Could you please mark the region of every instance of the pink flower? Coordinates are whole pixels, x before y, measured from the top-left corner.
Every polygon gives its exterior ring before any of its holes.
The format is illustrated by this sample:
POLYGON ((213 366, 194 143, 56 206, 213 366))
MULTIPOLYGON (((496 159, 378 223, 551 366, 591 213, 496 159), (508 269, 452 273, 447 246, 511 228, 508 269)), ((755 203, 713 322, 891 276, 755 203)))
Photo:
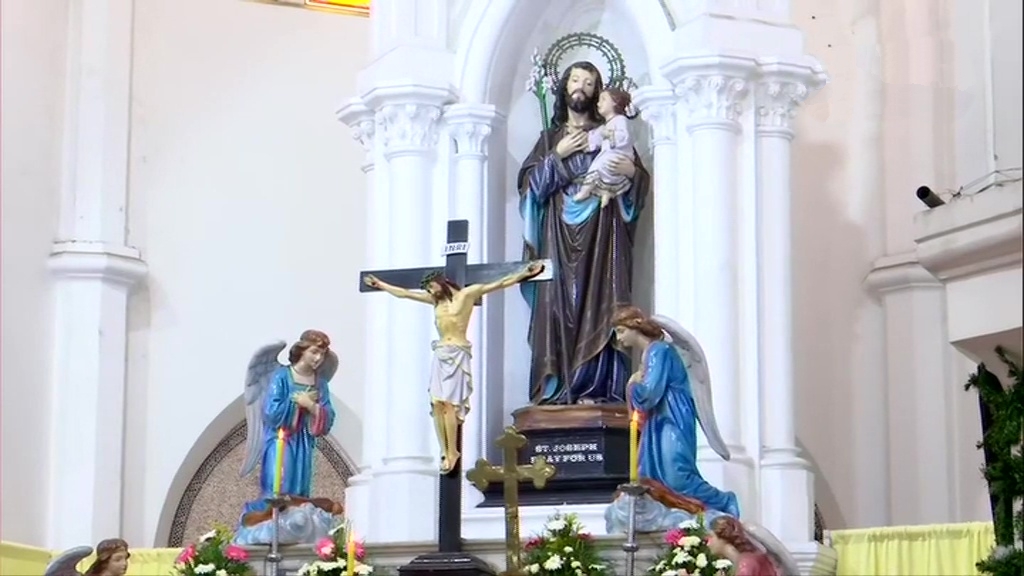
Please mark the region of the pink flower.
POLYGON ((225 549, 225 557, 232 561, 243 562, 248 560, 248 554, 246 550, 236 545, 230 544, 225 549))
POLYGON ((528 551, 543 546, 543 540, 538 537, 532 537, 526 542, 524 546, 524 550, 528 551))
POLYGON ((593 538, 592 534, 584 532, 580 532, 578 536, 580 540, 585 542, 589 542, 593 540, 593 538))
POLYGON ((686 537, 686 532, 681 529, 677 528, 669 531, 665 534, 664 539, 665 543, 671 546, 676 546, 681 538, 686 537))
POLYGON ((316 555, 323 560, 333 560, 335 552, 335 544, 331 538, 321 538, 316 544, 314 548, 316 555))
POLYGON ((195 557, 197 552, 194 544, 187 546, 187 548, 183 549, 176 560, 176 563, 181 564, 186 564, 192 561, 195 557))
POLYGON ((364 542, 360 541, 355 541, 355 553, 356 559, 361 561, 365 558, 366 552, 365 546, 364 542))

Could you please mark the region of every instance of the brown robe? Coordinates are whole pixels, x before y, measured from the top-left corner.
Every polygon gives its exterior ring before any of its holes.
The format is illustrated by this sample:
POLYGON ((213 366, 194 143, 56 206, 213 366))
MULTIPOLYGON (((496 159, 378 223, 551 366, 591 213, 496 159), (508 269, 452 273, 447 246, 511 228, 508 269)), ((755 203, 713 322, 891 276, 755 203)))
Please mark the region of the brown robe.
POLYGON ((524 294, 534 294, 529 335, 531 358, 530 400, 537 404, 570 404, 585 399, 601 402, 624 402, 629 360, 626 354, 612 347, 612 316, 617 305, 630 303, 632 299, 632 255, 636 223, 650 188, 650 176, 634 151, 636 170, 630 189, 603 209, 597 208, 585 220, 572 224, 566 222, 563 211, 578 191, 579 183, 597 152, 578 152, 561 161, 552 155, 555 145, 565 133, 564 127, 554 127, 543 133, 520 169, 518 180, 522 214, 536 224, 536 234, 531 235, 529 221, 524 242, 524 259, 552 259, 555 269, 554 281, 524 285, 524 294))

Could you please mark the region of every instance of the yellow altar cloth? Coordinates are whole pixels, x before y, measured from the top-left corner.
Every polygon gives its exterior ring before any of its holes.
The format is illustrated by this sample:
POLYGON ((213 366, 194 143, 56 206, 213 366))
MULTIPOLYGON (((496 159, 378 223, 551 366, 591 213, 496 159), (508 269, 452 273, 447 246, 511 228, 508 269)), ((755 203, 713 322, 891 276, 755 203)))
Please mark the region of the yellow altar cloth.
POLYGON ((990 554, 995 542, 992 523, 977 522, 952 524, 888 527, 867 529, 837 530, 830 533, 832 546, 838 554, 837 576, 962 576, 979 574, 975 567, 976 563, 990 554))

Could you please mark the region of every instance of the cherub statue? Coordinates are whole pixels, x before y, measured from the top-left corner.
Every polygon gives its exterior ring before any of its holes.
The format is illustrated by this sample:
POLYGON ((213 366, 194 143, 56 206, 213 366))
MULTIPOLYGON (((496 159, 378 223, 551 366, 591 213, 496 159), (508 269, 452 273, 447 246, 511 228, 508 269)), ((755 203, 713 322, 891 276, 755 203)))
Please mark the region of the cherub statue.
POLYGON ((631 181, 613 169, 614 164, 623 156, 632 154, 634 145, 626 122, 636 117, 627 112, 632 102, 630 94, 623 89, 609 87, 602 90, 597 101, 597 110, 606 123, 588 131, 588 151, 600 151, 592 162, 574 199, 577 203, 595 195, 600 198, 600 207, 604 208, 613 199, 623 194, 631 185, 631 181))
POLYGON ((800 574, 799 567, 783 544, 764 528, 751 524, 745 524, 734 518, 727 516, 720 516, 711 522, 711 536, 707 544, 714 554, 729 559, 735 567, 735 576, 787 576, 800 574))
POLYGON ((260 497, 245 505, 236 542, 240 544, 266 543, 265 531, 258 526, 267 523, 269 508, 267 499, 278 495, 291 497, 291 506, 303 508, 294 513, 313 517, 314 523, 323 524, 322 529, 309 533, 289 534, 288 525, 308 526, 308 518, 282 519, 284 530, 282 543, 312 542, 323 532, 331 529, 340 506, 332 502, 311 498, 312 470, 316 439, 329 433, 335 418, 335 412, 330 399, 328 384, 338 369, 338 357, 330 349, 330 338, 318 330, 306 330, 288 352, 288 365, 279 364, 278 357, 287 345, 283 340, 267 345, 256 351, 248 365, 244 393, 247 427, 245 459, 240 472, 243 477, 251 473, 260 461, 260 497), (279 435, 284 436, 279 493, 275 495, 275 477, 277 473, 279 435))
POLYGON ((77 569, 77 565, 93 553, 93 548, 89 546, 77 547, 64 552, 51 561, 44 572, 44 576, 125 576, 130 556, 129 548, 127 542, 119 538, 102 540, 96 547, 96 558, 83 575, 77 569))
POLYGON ((446 475, 454 468, 460 456, 457 438, 458 430, 470 408, 469 400, 473 390, 471 367, 471 346, 466 333, 475 303, 485 294, 510 287, 540 274, 545 269, 542 262, 531 262, 521 271, 489 283, 482 283, 461 287, 438 271, 427 275, 422 282, 420 291, 409 290, 389 284, 369 274, 363 281, 371 287, 385 291, 393 296, 428 304, 434 308, 435 324, 439 338, 431 343, 434 356, 430 374, 429 391, 436 434, 441 450, 441 472, 446 475))

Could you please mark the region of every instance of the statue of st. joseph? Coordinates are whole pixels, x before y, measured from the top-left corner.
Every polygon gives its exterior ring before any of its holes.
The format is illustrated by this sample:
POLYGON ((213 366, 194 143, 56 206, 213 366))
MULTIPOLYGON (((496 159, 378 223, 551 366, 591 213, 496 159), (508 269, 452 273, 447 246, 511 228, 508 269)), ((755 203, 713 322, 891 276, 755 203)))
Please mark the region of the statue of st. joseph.
POLYGON ((524 220, 524 251, 526 260, 551 259, 554 264, 554 282, 523 284, 522 290, 532 310, 529 337, 532 354, 530 396, 534 404, 571 404, 585 402, 623 402, 626 382, 629 376, 629 356, 614 347, 612 318, 616 305, 631 302, 632 252, 636 224, 650 186, 650 178, 634 149, 632 157, 623 156, 612 164, 612 170, 632 180, 630 188, 603 208, 598 198, 573 199, 598 150, 589 150, 587 131, 599 127, 602 121, 595 108, 603 85, 600 73, 591 62, 581 61, 567 67, 556 88, 552 127, 542 134, 519 171, 520 213, 524 220))

